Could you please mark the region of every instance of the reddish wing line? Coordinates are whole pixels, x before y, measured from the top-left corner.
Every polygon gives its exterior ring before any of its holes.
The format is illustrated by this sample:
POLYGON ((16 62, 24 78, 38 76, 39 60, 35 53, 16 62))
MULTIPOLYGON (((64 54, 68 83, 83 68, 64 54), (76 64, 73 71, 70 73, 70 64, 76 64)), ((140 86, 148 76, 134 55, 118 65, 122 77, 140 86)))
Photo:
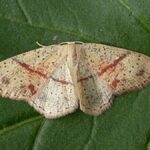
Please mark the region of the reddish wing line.
MULTIPOLYGON (((20 61, 15 58, 12 59, 16 62, 22 67, 26 70, 30 72, 30 73, 34 73, 39 75, 40 76, 41 76, 46 79, 47 79, 47 75, 42 73, 37 70, 32 69, 28 64, 20 62, 20 61)), ((101 76, 103 74, 109 69, 113 67, 117 66, 117 64, 123 60, 127 55, 128 54, 125 54, 121 56, 117 59, 111 64, 102 69, 101 72, 97 72, 98 75, 101 76)), ((53 80, 62 84, 74 84, 70 82, 68 82, 64 80, 54 79, 56 78, 52 77, 50 78, 53 79, 53 80)), ((84 77, 78 80, 78 82, 81 82, 89 79, 92 78, 92 75, 91 75, 87 77, 84 77)), ((115 81, 117 82, 114 83, 113 82, 114 86, 120 81, 115 81)))
MULTIPOLYGON (((13 58, 13 60, 26 70, 31 73, 33 73, 37 74, 42 77, 46 79, 48 79, 46 74, 44 74, 37 70, 34 70, 32 67, 25 63, 21 62, 15 58, 13 58)), ((68 82, 64 80, 55 79, 54 77, 50 77, 51 79, 62 84, 74 84, 70 82, 68 82)), ((30 84, 30 88, 33 94, 34 93, 35 93, 34 89, 30 84)))
POLYGON ((93 76, 91 74, 90 76, 84 77, 78 80, 78 82, 81 82, 87 80, 91 78, 93 78, 93 76))
POLYGON ((62 84, 74 84, 72 83, 64 80, 60 80, 53 77, 51 77, 51 79, 62 84))
MULTIPOLYGON (((118 58, 119 59, 114 60, 114 62, 104 68, 99 72, 96 73, 100 76, 104 74, 108 69, 116 67, 123 59, 127 57, 127 54, 123 54, 123 55, 118 58)), ((78 82, 81 82, 87 80, 91 78, 93 78, 93 77, 91 74, 90 76, 84 77, 78 80, 78 82)), ((115 87, 117 86, 117 85, 120 81, 121 80, 117 80, 117 79, 113 81, 112 85, 115 87)))
POLYGON ((127 54, 123 54, 123 55, 118 58, 119 59, 113 60, 115 61, 111 64, 102 69, 99 73, 98 71, 97 73, 100 77, 102 75, 109 69, 117 66, 119 63, 120 62, 125 58, 127 57, 127 54))
POLYGON ((46 79, 47 79, 47 76, 44 74, 38 71, 31 68, 28 64, 20 62, 20 61, 15 58, 13 58, 13 60, 26 70, 31 73, 33 73, 37 74, 42 77, 46 79))

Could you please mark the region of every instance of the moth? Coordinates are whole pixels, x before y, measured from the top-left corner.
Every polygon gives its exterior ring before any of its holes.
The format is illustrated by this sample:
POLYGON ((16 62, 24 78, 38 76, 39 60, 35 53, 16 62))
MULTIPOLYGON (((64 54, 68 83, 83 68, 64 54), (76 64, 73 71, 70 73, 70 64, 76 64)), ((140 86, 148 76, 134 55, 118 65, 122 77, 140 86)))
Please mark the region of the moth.
POLYGON ((46 46, 18 55, 0 62, 0 95, 3 97, 8 97, 15 100, 23 100, 27 102, 47 118, 55 118, 63 116, 74 111, 79 107, 84 112, 88 114, 97 116, 103 112, 111 106, 114 96, 127 92, 142 88, 150 83, 150 57, 144 55, 139 53, 120 48, 118 48, 101 44, 74 42, 67 42, 62 44, 46 46))

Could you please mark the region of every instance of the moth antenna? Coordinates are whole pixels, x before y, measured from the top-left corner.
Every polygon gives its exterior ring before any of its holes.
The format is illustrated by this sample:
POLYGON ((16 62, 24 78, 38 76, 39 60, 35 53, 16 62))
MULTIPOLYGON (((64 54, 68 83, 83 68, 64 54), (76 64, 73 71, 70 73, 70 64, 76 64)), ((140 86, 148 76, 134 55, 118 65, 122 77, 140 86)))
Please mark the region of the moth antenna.
POLYGON ((84 44, 84 42, 78 41, 75 41, 71 42, 63 42, 58 45, 61 45, 74 44, 84 44))
POLYGON ((84 42, 80 41, 75 41, 75 44, 84 44, 84 42))
POLYGON ((37 40, 36 44, 41 47, 45 47, 47 46, 40 44, 37 40))

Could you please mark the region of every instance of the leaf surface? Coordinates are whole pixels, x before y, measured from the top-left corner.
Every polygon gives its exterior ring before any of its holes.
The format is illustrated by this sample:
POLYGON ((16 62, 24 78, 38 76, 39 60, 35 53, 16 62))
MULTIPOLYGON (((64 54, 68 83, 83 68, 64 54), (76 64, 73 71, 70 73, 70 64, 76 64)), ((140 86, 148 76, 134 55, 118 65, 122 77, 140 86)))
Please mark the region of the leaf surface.
MULTIPOLYGON (((64 0, 47 0, 43 1, 37 0, 0 0, 0 60, 3 60, 12 56, 37 48, 36 41, 46 45, 54 44, 66 41, 81 41, 86 42, 101 43, 129 49, 146 54, 150 56, 150 0, 118 0, 114 1, 110 0, 78 0, 74 1, 64 0)), ((0 149, 11 150, 9 149, 22 150, 32 149, 35 150, 57 150, 55 149, 64 150, 89 150, 93 149, 100 150, 142 150, 149 149, 150 138, 150 86, 142 90, 123 95, 115 99, 113 106, 105 113, 97 117, 93 117, 85 114, 78 110, 78 111, 65 117, 53 120, 49 120, 40 115, 24 102, 13 101, 5 98, 0 98, 0 149)))

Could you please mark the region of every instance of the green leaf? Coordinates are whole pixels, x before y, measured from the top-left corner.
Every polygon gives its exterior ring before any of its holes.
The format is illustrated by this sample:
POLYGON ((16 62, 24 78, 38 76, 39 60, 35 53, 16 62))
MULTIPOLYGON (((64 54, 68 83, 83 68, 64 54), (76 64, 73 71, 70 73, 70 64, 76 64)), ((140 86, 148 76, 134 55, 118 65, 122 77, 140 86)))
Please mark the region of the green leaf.
MULTIPOLYGON (((3 60, 12 56, 37 48, 36 41, 46 45, 54 44, 66 41, 78 41, 108 44, 129 49, 146 54, 150 56, 150 0, 71 0, 0 0, 0 60, 3 60)), ((3 98, 0 98, 0 149, 9 150, 31 150, 29 149, 38 150, 95 150, 141 150, 150 149, 150 92, 150 87, 145 88, 145 89, 118 97, 111 108, 103 114, 97 117, 93 117, 85 114, 79 110, 76 112, 67 116, 58 119, 50 120, 46 119, 35 111, 24 102, 18 102, 3 98)))

